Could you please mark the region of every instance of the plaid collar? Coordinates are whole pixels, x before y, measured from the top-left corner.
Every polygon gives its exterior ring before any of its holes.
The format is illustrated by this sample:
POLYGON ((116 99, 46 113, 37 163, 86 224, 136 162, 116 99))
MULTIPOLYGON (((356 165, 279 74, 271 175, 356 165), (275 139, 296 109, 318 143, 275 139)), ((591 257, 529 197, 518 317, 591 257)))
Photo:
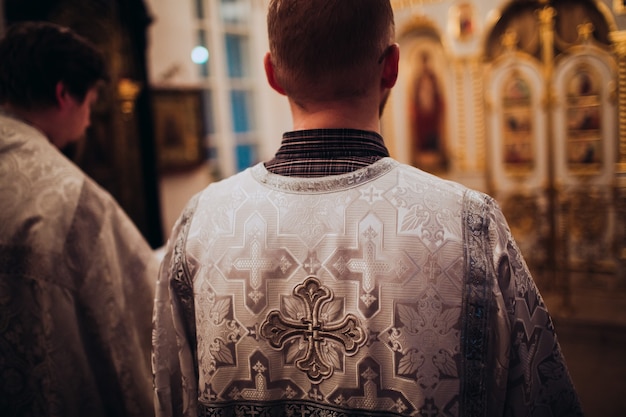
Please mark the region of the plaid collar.
POLYGON ((288 132, 283 135, 282 143, 274 158, 264 164, 269 172, 279 175, 301 177, 316 177, 345 174, 369 165, 390 155, 381 136, 375 132, 352 129, 313 129, 288 132))

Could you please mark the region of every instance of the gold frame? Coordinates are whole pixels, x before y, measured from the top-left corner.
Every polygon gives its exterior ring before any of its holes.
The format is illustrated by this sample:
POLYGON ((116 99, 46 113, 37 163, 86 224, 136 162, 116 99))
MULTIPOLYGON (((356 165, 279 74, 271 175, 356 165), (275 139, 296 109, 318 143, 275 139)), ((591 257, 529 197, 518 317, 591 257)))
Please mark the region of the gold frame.
POLYGON ((197 89, 152 88, 152 98, 157 158, 159 170, 169 170, 186 169, 196 166, 202 162, 204 158, 202 111, 202 95, 201 90, 197 89))

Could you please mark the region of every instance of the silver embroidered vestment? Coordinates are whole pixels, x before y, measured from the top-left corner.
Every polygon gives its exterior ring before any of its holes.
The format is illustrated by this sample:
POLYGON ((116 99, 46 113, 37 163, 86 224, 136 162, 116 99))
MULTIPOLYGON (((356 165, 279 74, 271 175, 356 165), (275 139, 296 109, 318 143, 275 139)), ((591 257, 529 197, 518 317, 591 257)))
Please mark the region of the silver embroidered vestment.
POLYGON ((152 305, 159 262, 152 250, 135 226, 111 196, 59 152, 39 130, 0 112, 0 416, 94 417, 145 417, 153 415, 153 407, 150 360, 152 305))
POLYGON ((500 211, 492 198, 387 158, 346 175, 306 179, 272 175, 260 164, 231 178, 211 185, 192 200, 174 228, 157 286, 153 361, 158 415, 255 416, 432 416, 577 415, 578 402, 557 344, 549 316, 500 211))

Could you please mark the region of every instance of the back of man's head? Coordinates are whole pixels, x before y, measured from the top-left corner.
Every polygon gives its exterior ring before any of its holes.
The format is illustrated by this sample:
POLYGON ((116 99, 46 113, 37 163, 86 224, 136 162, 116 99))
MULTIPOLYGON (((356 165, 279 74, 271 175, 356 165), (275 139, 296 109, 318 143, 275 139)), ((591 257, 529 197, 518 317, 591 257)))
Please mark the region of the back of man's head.
POLYGON ((297 100, 306 100, 322 102, 359 97, 375 86, 380 69, 380 57, 392 41, 394 34, 393 12, 389 0, 271 0, 267 18, 270 51, 276 80, 289 96, 297 100))
POLYGON ((48 108, 56 105, 55 89, 58 82, 62 82, 71 95, 81 103, 84 99, 87 91, 96 85, 98 81, 108 79, 104 57, 90 42, 66 28, 47 22, 24 22, 10 26, 0 42, 0 103, 7 103, 26 110, 38 110, 48 108))

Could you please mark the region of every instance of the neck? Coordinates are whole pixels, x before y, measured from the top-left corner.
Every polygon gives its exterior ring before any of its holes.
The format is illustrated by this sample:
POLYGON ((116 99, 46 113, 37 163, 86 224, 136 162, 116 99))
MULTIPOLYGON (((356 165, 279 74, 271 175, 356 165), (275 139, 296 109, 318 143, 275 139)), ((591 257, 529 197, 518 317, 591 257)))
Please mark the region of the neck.
POLYGON ((7 113, 20 120, 40 130, 48 139, 52 143, 57 146, 62 145, 54 142, 56 127, 59 123, 54 118, 52 114, 52 110, 31 111, 5 102, 3 108, 7 113))
POLYGON ((9 103, 4 103, 3 108, 6 112, 8 114, 40 129, 40 130, 44 130, 41 125, 45 125, 46 123, 40 119, 44 118, 36 112, 30 111, 17 106, 15 106, 9 103))
POLYGON ((292 114, 294 130, 322 129, 341 128, 348 128, 371 131, 381 133, 378 108, 374 100, 355 100, 338 102, 306 104, 297 103, 293 100, 289 100, 292 114))

